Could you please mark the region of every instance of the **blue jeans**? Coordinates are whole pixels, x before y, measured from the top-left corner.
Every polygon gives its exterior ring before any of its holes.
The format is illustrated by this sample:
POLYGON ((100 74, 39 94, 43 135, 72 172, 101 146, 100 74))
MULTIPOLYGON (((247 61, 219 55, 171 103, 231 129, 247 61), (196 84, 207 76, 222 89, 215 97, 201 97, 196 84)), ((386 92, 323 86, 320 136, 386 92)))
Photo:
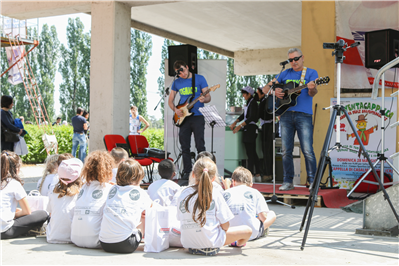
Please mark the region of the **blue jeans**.
POLYGON ((313 148, 313 134, 312 115, 300 112, 287 111, 280 118, 282 145, 282 155, 284 179, 284 182, 289 183, 293 183, 294 171, 293 154, 295 132, 297 131, 301 149, 305 157, 305 161, 307 174, 307 178, 310 183, 313 182, 316 171, 316 160, 313 148))
POLYGON ((86 156, 86 135, 84 134, 75 133, 73 134, 72 145, 72 154, 75 158, 76 157, 76 153, 78 145, 79 145, 79 155, 78 157, 83 163, 86 156))

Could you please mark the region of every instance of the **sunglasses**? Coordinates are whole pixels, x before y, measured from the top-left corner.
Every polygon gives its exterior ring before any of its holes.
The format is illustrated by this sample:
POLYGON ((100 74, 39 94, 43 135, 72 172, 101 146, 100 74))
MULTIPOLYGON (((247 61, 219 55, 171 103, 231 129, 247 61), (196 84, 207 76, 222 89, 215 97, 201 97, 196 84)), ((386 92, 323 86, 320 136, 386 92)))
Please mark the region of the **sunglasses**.
POLYGON ((288 60, 289 62, 298 61, 302 56, 302 55, 298 57, 290 58, 288 60))
POLYGON ((180 74, 183 70, 183 68, 180 68, 174 72, 178 75, 180 75, 180 74))

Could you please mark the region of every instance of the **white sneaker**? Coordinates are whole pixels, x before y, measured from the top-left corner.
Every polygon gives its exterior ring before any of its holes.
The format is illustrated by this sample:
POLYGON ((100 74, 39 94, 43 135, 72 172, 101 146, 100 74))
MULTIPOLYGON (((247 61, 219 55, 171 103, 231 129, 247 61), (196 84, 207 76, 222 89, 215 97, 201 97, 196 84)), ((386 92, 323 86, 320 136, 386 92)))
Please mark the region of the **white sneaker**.
POLYGON ((279 190, 282 191, 293 190, 294 188, 293 184, 291 183, 283 183, 282 186, 279 187, 279 190))

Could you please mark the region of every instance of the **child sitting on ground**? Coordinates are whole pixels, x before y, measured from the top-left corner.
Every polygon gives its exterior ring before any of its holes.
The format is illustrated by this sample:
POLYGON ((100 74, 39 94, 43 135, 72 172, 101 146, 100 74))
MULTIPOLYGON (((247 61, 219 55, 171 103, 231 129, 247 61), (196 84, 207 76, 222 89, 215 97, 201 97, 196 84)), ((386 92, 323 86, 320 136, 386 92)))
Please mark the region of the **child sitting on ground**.
POLYGON ((10 151, 3 151, 1 154, 1 180, 0 197, 2 201, 1 212, 1 239, 8 239, 15 238, 23 234, 25 234, 30 230, 41 227, 48 218, 47 211, 41 210, 31 212, 29 204, 27 200, 27 195, 23 186, 23 182, 19 177, 20 168, 22 164, 22 161, 18 155, 10 151), (21 208, 17 208, 18 203, 21 208))
POLYGON ((234 217, 223 198, 223 196, 213 188, 212 182, 216 176, 216 165, 210 158, 200 158, 194 165, 192 175, 195 180, 195 185, 185 188, 178 199, 177 219, 181 222, 181 241, 184 248, 188 248, 190 253, 194 254, 211 255, 215 255, 223 245, 227 245, 233 243, 239 247, 244 247, 252 233, 251 227, 244 225, 233 227, 229 227, 229 220, 233 219, 234 217))
POLYGON ((48 196, 48 193, 50 189, 50 187, 54 186, 58 183, 59 179, 57 174, 58 166, 58 160, 60 155, 56 154, 48 156, 45 162, 46 162, 45 170, 44 170, 42 178, 38 181, 37 185, 37 189, 43 197, 44 196, 48 196))
POLYGON ((232 175, 232 181, 233 187, 224 192, 224 197, 228 206, 234 215, 234 218, 229 222, 233 226, 246 225, 252 228, 252 234, 249 240, 255 240, 263 236, 270 226, 276 219, 276 215, 274 211, 270 211, 264 198, 258 190, 252 188, 252 175, 250 171, 243 167, 237 167, 232 175))
POLYGON ((117 184, 112 187, 108 195, 105 206, 104 211, 99 238, 102 247, 106 252, 119 253, 131 253, 136 250, 142 238, 144 232, 145 218, 145 209, 152 206, 152 202, 146 191, 140 188, 140 184, 144 176, 144 171, 140 164, 135 159, 128 159, 121 162, 118 168, 116 179, 117 184))
POLYGON ((119 164, 123 161, 129 158, 129 156, 127 152, 124 148, 120 147, 116 147, 111 150, 110 155, 113 157, 114 161, 114 167, 112 170, 113 175, 111 180, 111 184, 115 185, 116 183, 116 176, 119 164))
POLYGON ((154 201, 158 198, 160 206, 170 206, 174 196, 180 189, 180 186, 175 182, 171 181, 175 174, 175 166, 173 162, 169 159, 165 159, 160 162, 158 166, 158 172, 162 179, 158 180, 154 182, 149 186, 147 191, 151 199, 154 201))
POLYGON ((103 215, 103 211, 108 194, 112 186, 109 182, 112 177, 112 168, 114 164, 114 160, 107 151, 93 151, 85 160, 85 164, 82 171, 81 176, 86 182, 81 189, 76 202, 74 214, 71 227, 71 241, 76 245, 80 247, 91 248, 100 248, 99 236, 103 215))
POLYGON ((49 191, 49 202, 47 208, 47 210, 51 218, 47 227, 47 243, 71 243, 71 225, 73 217, 75 205, 81 187, 83 183, 80 177, 81 170, 83 166, 82 162, 78 159, 73 158, 62 161, 58 169, 59 180, 54 189, 49 191))

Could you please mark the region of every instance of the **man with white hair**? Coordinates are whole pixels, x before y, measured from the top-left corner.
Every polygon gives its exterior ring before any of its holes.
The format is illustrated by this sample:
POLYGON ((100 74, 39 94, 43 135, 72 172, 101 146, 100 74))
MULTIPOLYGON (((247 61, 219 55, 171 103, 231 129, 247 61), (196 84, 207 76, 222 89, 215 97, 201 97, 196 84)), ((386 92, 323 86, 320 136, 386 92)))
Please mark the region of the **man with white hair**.
MULTIPOLYGON (((288 108, 280 117, 281 134, 282 144, 282 155, 284 179, 283 185, 278 189, 284 191, 294 189, 293 182, 294 173, 293 154, 295 132, 297 132, 302 152, 304 154, 307 174, 307 179, 309 182, 311 191, 316 169, 316 160, 313 148, 313 129, 312 118, 313 112, 312 108, 313 104, 313 98, 317 93, 317 86, 314 81, 318 78, 318 74, 316 70, 304 67, 304 56, 299 48, 292 48, 288 50, 288 58, 291 68, 284 71, 279 75, 277 80, 275 79, 267 84, 263 89, 264 94, 268 92, 274 80, 276 83, 285 84, 291 81, 297 85, 307 84, 307 87, 302 90, 296 100, 296 104, 288 108)), ((285 95, 282 88, 275 88, 275 96, 281 100, 285 95)))

